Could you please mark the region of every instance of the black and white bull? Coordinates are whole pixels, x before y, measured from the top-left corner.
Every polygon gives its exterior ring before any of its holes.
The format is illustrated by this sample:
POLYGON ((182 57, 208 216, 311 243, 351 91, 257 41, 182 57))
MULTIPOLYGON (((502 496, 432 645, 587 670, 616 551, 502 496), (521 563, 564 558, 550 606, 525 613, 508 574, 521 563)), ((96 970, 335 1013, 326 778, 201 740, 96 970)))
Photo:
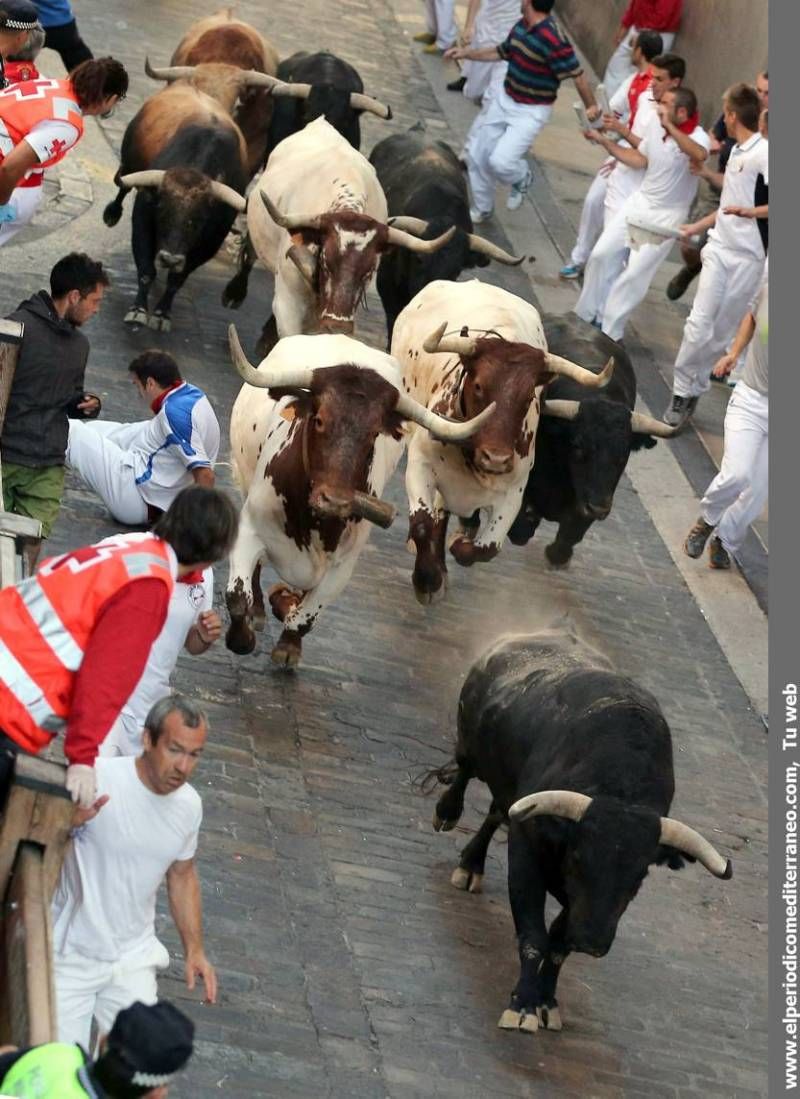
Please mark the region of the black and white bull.
POLYGON ((473 233, 466 180, 456 155, 448 144, 428 139, 421 133, 413 130, 385 138, 374 147, 370 159, 386 196, 390 224, 426 239, 434 239, 455 225, 456 233, 446 246, 427 256, 398 251, 382 256, 377 272, 377 288, 385 311, 389 345, 397 316, 418 292, 435 279, 456 280, 465 269, 487 266, 492 259, 507 265, 519 265, 525 257, 515 257, 491 242, 473 233))
POLYGON ((483 826, 464 849, 450 882, 459 889, 480 893, 488 844, 498 825, 509 820, 508 888, 518 945, 521 975, 498 1025, 506 1029, 562 1029, 555 989, 561 966, 571 951, 604 957, 615 939, 618 922, 653 864, 680 869, 684 859, 698 861, 719 879, 731 878, 731 863, 694 829, 668 816, 674 793, 673 757, 670 730, 655 698, 632 680, 615 673, 605 658, 579 640, 570 624, 560 623, 537 634, 500 639, 472 666, 459 697, 455 777, 436 805, 434 828, 451 830, 462 815, 465 788, 473 777, 488 783, 493 800, 483 826), (548 892, 563 906, 548 929, 545 923, 545 897, 548 892))
POLYGON ((568 565, 575 545, 580 542, 595 521, 605 519, 611 510, 614 494, 632 452, 657 445, 655 439, 672 437, 676 430, 653 418, 633 411, 636 398, 636 377, 630 358, 622 346, 577 316, 543 316, 547 345, 554 353, 574 358, 597 373, 611 355, 617 365, 612 379, 603 391, 590 389, 570 377, 555 377, 546 389, 536 439, 537 457, 527 482, 520 511, 509 532, 509 540, 523 546, 533 537, 542 518, 559 524, 556 538, 544 549, 548 562, 556 568, 568 565))

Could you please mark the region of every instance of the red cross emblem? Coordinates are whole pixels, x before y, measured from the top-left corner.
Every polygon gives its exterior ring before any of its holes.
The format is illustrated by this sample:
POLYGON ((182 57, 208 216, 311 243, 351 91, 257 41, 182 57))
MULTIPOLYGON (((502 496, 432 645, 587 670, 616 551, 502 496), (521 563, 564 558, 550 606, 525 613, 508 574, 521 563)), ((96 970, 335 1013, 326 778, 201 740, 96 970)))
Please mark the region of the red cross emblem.
POLYGON ((59 156, 66 148, 66 142, 60 139, 54 139, 50 148, 50 153, 51 157, 59 156))

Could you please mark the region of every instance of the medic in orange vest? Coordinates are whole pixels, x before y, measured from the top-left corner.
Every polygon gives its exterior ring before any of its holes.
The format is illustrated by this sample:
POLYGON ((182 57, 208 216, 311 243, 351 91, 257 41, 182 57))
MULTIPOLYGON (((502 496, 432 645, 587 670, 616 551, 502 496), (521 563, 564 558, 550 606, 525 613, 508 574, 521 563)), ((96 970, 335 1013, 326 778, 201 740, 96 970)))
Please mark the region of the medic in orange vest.
POLYGON ((227 554, 235 539, 239 519, 229 497, 214 489, 193 486, 181 492, 150 533, 125 534, 101 545, 85 547, 44 561, 35 576, 0 591, 0 810, 16 753, 21 750, 37 755, 58 733, 65 732, 64 750, 68 763, 66 784, 74 800, 86 809, 95 798, 94 764, 99 747, 141 677, 152 647, 164 624, 175 581, 215 563, 227 554))
POLYGON ((85 116, 107 116, 128 90, 128 76, 121 63, 110 57, 83 61, 64 81, 44 78, 11 85, 0 92, 0 223, 14 220, 13 191, 31 170, 41 170, 58 163, 82 136, 85 116))

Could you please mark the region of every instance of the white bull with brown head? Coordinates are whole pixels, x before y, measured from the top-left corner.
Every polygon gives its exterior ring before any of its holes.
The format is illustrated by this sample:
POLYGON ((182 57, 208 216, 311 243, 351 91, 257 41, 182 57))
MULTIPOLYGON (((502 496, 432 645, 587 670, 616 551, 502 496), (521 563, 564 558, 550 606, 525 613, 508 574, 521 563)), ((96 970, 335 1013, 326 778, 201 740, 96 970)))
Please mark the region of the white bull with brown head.
POLYGON ((474 280, 463 284, 443 280, 430 283, 401 312, 395 323, 391 351, 402 367, 405 389, 427 408, 445 416, 471 418, 493 406, 493 412, 465 442, 443 443, 416 431, 409 442, 406 479, 410 516, 410 537, 417 551, 412 581, 419 602, 431 603, 445 592, 446 571, 444 551, 449 514, 461 517, 462 525, 449 546, 457 562, 465 566, 490 560, 497 554, 518 511, 534 458, 534 448, 543 386, 553 378, 565 374, 592 388, 605 386, 614 368, 611 360, 598 375, 548 351, 540 315, 531 304, 505 290, 474 280), (479 525, 472 517, 479 511, 479 525))
POLYGON ((403 247, 424 253, 435 251, 452 238, 455 228, 433 240, 425 240, 387 225, 387 203, 374 170, 367 160, 323 118, 319 118, 285 140, 272 152, 266 169, 249 199, 247 208, 249 247, 244 250, 241 268, 224 292, 223 302, 234 307, 243 300, 252 263, 256 255, 275 276, 273 315, 265 326, 261 346, 267 352, 281 336, 320 332, 350 334, 354 331, 355 312, 376 269, 380 255, 394 247, 403 247))
POLYGON ((406 423, 416 423, 424 434, 455 442, 464 441, 492 413, 489 409, 469 423, 451 421, 432 412, 404 392, 398 365, 390 356, 343 335, 298 335, 282 339, 257 369, 249 364, 231 327, 231 349, 234 363, 245 383, 232 409, 230 435, 233 472, 245 497, 238 537, 231 558, 226 600, 231 618, 226 644, 237 653, 250 653, 256 645, 252 627, 263 623, 264 607, 260 584, 260 561, 267 560, 282 581, 269 595, 273 611, 284 627, 271 656, 274 662, 292 666, 300 660, 302 637, 310 630, 321 610, 342 591, 370 534, 369 519, 386 527, 394 510, 378 499, 402 453, 406 423))

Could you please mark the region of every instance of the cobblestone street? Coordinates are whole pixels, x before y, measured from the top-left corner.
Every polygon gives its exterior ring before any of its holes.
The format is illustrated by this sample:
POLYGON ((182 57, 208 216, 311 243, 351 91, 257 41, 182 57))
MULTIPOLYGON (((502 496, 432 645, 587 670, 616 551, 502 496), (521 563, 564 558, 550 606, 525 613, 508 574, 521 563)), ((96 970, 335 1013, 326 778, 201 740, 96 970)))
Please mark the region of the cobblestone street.
MULTIPOLYGON (((609 520, 592 528, 567 571, 552 571, 543 557, 550 524, 524 549, 507 543, 497 561, 465 570, 451 564, 448 597, 430 609, 417 605, 412 588, 402 472, 384 493, 400 510, 391 531, 375 530, 344 595, 324 613, 304 645, 304 661, 295 675, 275 672, 268 661, 276 624, 269 623, 253 657, 237 658, 220 643, 203 657, 182 657, 174 682, 207 706, 213 731, 196 779, 206 809, 200 851, 207 952, 220 973, 220 1002, 207 1007, 183 985, 179 943, 164 905, 158 921, 174 962, 160 989, 196 1019, 199 1038, 190 1068, 169 1093, 178 1099, 251 1096, 362 1099, 549 1097, 652 1099, 745 1099, 766 1094, 766 758, 764 728, 630 481, 623 476, 609 520), (488 807, 487 791, 473 783, 460 827, 445 836, 432 830, 433 799, 422 796, 414 779, 451 757, 458 694, 471 661, 501 633, 533 630, 568 612, 588 640, 657 696, 673 731, 677 791, 672 814, 703 833, 735 864, 733 880, 721 883, 695 864, 677 874, 654 868, 604 960, 573 954, 558 985, 565 1030, 524 1036, 495 1026, 519 971, 505 880, 505 836, 501 831, 490 849, 483 895, 459 893, 448 882, 458 854, 488 807)), ((219 478, 233 493, 227 451, 228 415, 240 384, 227 356, 226 327, 233 319, 250 353, 271 301, 271 278, 257 268, 240 312, 224 311, 219 298, 233 268, 230 249, 192 276, 176 300, 171 334, 132 330, 121 323, 136 290, 130 246, 130 199, 120 225, 106 230, 101 219, 124 126, 155 86, 144 74, 145 56, 162 65, 192 20, 215 9, 214 0, 108 1, 76 5, 83 34, 94 50, 120 56, 132 74, 129 97, 72 174, 75 220, 2 251, 1 314, 46 283, 52 261, 77 244, 105 262, 114 284, 98 317, 85 329, 92 345, 86 388, 101 395, 108 419, 139 419, 145 414, 125 371, 133 354, 155 343, 177 355, 186 378, 209 393, 224 431, 219 478)), ((459 149, 409 38, 423 23, 400 18, 386 0, 245 2, 237 12, 265 33, 284 57, 299 49, 330 49, 358 67, 367 91, 392 105, 392 122, 364 116, 362 151, 419 121, 459 149)), ((72 477, 49 549, 55 553, 115 531, 98 500, 72 477)), ((358 336, 379 347, 386 345, 382 308, 374 291, 359 319, 358 336)), ((491 265, 479 277, 532 299, 527 271, 491 265)), ((225 565, 218 569, 216 603, 224 618, 225 565)), ((494 224, 485 235, 513 248, 494 224)))

